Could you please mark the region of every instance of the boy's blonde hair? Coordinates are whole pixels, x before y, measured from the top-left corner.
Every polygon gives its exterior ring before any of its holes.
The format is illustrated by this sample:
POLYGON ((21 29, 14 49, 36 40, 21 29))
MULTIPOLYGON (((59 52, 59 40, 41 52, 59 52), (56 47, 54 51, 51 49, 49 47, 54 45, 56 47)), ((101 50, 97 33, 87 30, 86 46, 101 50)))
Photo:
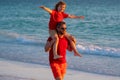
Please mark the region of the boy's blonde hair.
POLYGON ((59 5, 66 5, 66 3, 62 1, 59 1, 55 6, 55 10, 57 11, 59 10, 57 10, 59 5))

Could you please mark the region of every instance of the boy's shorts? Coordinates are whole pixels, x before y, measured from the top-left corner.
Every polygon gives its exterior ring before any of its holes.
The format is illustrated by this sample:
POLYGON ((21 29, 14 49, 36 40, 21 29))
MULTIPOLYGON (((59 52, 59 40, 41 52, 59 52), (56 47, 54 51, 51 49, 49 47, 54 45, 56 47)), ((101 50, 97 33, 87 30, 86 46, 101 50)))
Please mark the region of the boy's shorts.
POLYGON ((61 63, 63 64, 57 63, 52 63, 50 64, 54 77, 54 78, 61 77, 59 78, 63 78, 66 73, 67 63, 61 63))

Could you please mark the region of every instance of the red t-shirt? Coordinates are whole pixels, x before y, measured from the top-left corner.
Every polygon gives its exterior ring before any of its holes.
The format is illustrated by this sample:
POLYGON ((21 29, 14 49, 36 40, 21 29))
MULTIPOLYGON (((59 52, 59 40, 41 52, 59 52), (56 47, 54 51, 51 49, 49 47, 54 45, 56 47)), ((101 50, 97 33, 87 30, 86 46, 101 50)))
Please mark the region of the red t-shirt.
MULTIPOLYGON (((54 62, 61 63, 66 63, 66 52, 68 45, 68 41, 64 36, 63 38, 59 38, 58 48, 57 51, 58 55, 62 56, 62 58, 54 59, 53 56, 53 45, 50 51, 49 52, 49 61, 50 63, 54 62)), ((53 39, 50 37, 49 36, 48 41, 51 41, 53 39)))
POLYGON ((61 21, 63 21, 63 19, 68 17, 68 14, 63 12, 59 12, 55 10, 52 10, 52 13, 50 15, 49 28, 51 30, 55 30, 56 28, 57 23, 61 21))

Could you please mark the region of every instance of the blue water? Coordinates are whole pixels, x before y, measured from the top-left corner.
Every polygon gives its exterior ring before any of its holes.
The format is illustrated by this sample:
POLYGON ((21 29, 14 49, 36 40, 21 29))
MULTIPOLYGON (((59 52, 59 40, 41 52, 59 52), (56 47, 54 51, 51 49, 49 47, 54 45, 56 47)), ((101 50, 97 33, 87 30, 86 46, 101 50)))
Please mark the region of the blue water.
MULTIPOLYGON (((76 1, 70 0, 64 0, 67 4, 66 12, 72 14, 78 15, 82 15, 86 16, 84 20, 74 19, 65 19, 66 22, 68 27, 67 31, 76 37, 77 41, 77 48, 79 51, 83 56, 82 58, 74 57, 72 53, 70 52, 66 52, 68 53, 67 58, 68 64, 68 68, 92 73, 115 76, 120 76, 120 4, 119 6, 120 0, 74 0, 76 1)), ((56 0, 0 0, 0 58, 2 58, 17 61, 27 62, 45 65, 49 65, 48 60, 48 54, 44 52, 44 46, 47 39, 49 35, 48 34, 48 28, 49 14, 38 7, 41 5, 46 5, 47 7, 54 8, 54 4, 56 3, 56 0)))

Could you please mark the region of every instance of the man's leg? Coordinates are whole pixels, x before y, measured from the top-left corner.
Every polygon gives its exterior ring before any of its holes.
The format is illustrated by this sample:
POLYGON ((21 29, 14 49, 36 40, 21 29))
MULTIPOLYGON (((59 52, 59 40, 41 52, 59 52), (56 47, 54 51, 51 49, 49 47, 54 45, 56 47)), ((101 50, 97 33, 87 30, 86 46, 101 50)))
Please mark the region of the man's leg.
POLYGON ((50 65, 52 70, 55 80, 63 80, 64 76, 66 72, 67 64, 65 63, 61 64, 57 63, 53 63, 51 64, 50 65))

